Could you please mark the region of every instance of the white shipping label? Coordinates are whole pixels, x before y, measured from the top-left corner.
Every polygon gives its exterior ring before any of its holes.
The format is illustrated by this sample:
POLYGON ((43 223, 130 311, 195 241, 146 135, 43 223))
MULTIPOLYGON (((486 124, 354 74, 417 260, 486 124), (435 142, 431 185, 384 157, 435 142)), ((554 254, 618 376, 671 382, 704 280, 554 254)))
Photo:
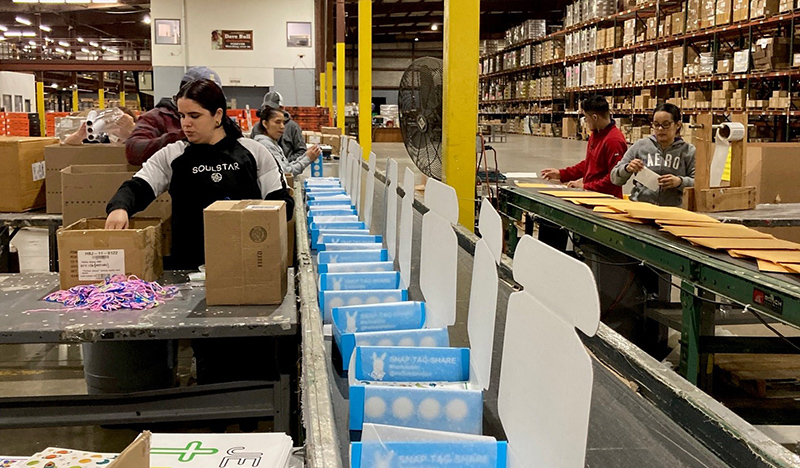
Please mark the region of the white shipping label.
POLYGON ((78 268, 78 277, 79 281, 99 281, 103 280, 107 277, 119 274, 125 274, 125 259, 124 250, 119 249, 117 250, 80 250, 77 252, 78 268))
POLYGON ((32 177, 34 182, 45 179, 46 171, 45 164, 44 160, 40 162, 32 163, 32 177))

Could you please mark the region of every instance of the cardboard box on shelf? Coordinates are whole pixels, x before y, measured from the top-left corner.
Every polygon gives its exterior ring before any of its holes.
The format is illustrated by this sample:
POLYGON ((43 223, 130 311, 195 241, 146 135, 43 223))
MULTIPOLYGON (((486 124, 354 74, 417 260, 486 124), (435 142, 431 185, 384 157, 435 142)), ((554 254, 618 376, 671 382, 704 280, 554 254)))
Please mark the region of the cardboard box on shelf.
POLYGON ((646 57, 644 53, 640 53, 635 55, 634 75, 634 82, 643 82, 645 79, 645 72, 646 68, 645 61, 646 57))
POLYGON ((750 7, 750 20, 755 19, 769 17, 773 16, 779 13, 780 0, 751 0, 750 7))
POLYGON ((779 11, 780 13, 784 13, 789 12, 794 9, 794 5, 795 1, 793 0, 779 0, 779 11))
MULTIPOLYGON (((46 197, 48 213, 62 213, 61 170, 72 165, 121 164, 127 165, 125 154, 124 145, 98 144, 91 144, 76 146, 58 145, 47 146, 44 150, 44 154, 46 166, 46 197)), ((134 166, 128 166, 129 170, 135 171, 139 168, 134 166)))
POLYGON ((645 68, 644 75, 644 81, 653 81, 656 79, 657 53, 656 51, 648 51, 644 53, 645 59, 644 64, 645 68))
POLYGON ((646 40, 655 40, 658 36, 658 18, 654 16, 654 17, 647 18, 646 23, 646 40))
POLYGON ((156 281, 163 272, 161 220, 157 218, 131 218, 130 228, 125 230, 104 230, 105 218, 91 218, 81 220, 58 230, 57 240, 60 263, 60 288, 67 289, 80 284, 91 284, 99 282, 108 276, 117 274, 134 275, 146 281, 156 281))
POLYGON ((686 24, 686 13, 682 11, 672 15, 672 24, 671 31, 672 35, 681 35, 684 33, 686 24))
POLYGON ((672 61, 673 59, 671 78, 680 78, 683 76, 684 62, 684 49, 681 47, 677 47, 672 49, 672 61))
POLYGON ((732 21, 735 22, 747 21, 749 19, 749 15, 748 0, 733 0, 732 7, 733 12, 732 17, 732 21))
POLYGON ((336 127, 321 127, 320 132, 324 135, 336 135, 340 136, 342 135, 342 131, 340 128, 336 127))
POLYGON ((717 69, 716 74, 730 74, 734 68, 732 66, 733 64, 731 59, 723 59, 717 61, 717 69))
POLYGON ((287 290, 288 242, 287 235, 286 206, 284 202, 256 200, 234 201, 216 201, 204 210, 206 277, 206 297, 208 305, 257 305, 278 304, 282 302, 287 290))
POLYGON ((734 52, 733 65, 732 73, 744 73, 748 72, 750 63, 750 50, 743 50, 734 52))
POLYGON ((732 0, 716 0, 716 15, 715 20, 717 26, 726 25, 732 23, 732 0))
POLYGON ((50 138, 28 137, 0 137, 0 211, 15 212, 22 212, 43 207, 46 203, 45 184, 46 170, 45 166, 44 149, 47 145, 53 144, 58 139, 50 138))
POLYGON ((574 117, 563 117, 562 120, 562 137, 565 138, 576 137, 578 133, 578 119, 574 117))
POLYGON ((699 21, 700 25, 700 29, 706 29, 715 26, 715 19, 716 15, 715 0, 701 0, 700 4, 699 21))
POLYGON ((795 143, 748 143, 747 148, 745 186, 757 186, 758 203, 800 203, 800 196, 796 182, 800 176, 800 147, 795 143))

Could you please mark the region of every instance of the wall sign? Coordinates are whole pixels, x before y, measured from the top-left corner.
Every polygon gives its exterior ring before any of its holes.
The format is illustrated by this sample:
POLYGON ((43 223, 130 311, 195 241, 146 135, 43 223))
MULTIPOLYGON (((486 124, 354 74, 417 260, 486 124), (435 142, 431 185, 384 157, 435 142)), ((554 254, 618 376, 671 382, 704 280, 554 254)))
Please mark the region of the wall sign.
POLYGON ((311 47, 311 22, 287 22, 287 47, 311 47))
POLYGON ((213 30, 211 34, 212 50, 253 50, 253 30, 213 30))

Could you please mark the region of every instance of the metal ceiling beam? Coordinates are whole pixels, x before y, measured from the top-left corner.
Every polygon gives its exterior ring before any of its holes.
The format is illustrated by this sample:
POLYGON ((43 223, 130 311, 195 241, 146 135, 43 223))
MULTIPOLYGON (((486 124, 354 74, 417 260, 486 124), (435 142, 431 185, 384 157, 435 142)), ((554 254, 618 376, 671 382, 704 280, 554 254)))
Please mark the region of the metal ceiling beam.
POLYGON ((44 60, 40 61, 32 60, 0 60, 0 71, 24 71, 33 72, 56 71, 92 72, 105 71, 150 71, 153 69, 151 61, 96 61, 74 60, 44 60))

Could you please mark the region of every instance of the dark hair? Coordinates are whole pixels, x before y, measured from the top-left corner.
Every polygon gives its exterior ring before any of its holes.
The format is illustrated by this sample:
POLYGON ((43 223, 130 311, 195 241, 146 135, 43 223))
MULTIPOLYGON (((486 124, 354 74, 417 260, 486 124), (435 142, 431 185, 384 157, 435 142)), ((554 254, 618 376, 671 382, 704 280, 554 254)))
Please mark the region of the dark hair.
POLYGON ((655 117, 655 114, 659 112, 666 112, 672 115, 673 121, 677 123, 681 123, 681 111, 679 107, 673 104, 669 103, 663 103, 658 105, 653 112, 653 117, 655 117))
POLYGON ((609 105, 605 97, 598 95, 594 95, 582 101, 581 105, 581 109, 585 112, 590 113, 595 113, 603 115, 608 115, 610 111, 609 105))
POLYGON ((242 138, 241 128, 226 114, 227 104, 225 96, 222 90, 214 81, 205 79, 192 81, 182 86, 175 98, 176 104, 178 99, 183 98, 190 99, 196 102, 202 107, 214 115, 218 109, 223 109, 223 114, 221 124, 225 131, 226 135, 232 138, 242 138))
POLYGON ((260 121, 267 121, 275 115, 283 116, 284 112, 282 110, 268 106, 266 106, 261 110, 260 117, 260 121))

